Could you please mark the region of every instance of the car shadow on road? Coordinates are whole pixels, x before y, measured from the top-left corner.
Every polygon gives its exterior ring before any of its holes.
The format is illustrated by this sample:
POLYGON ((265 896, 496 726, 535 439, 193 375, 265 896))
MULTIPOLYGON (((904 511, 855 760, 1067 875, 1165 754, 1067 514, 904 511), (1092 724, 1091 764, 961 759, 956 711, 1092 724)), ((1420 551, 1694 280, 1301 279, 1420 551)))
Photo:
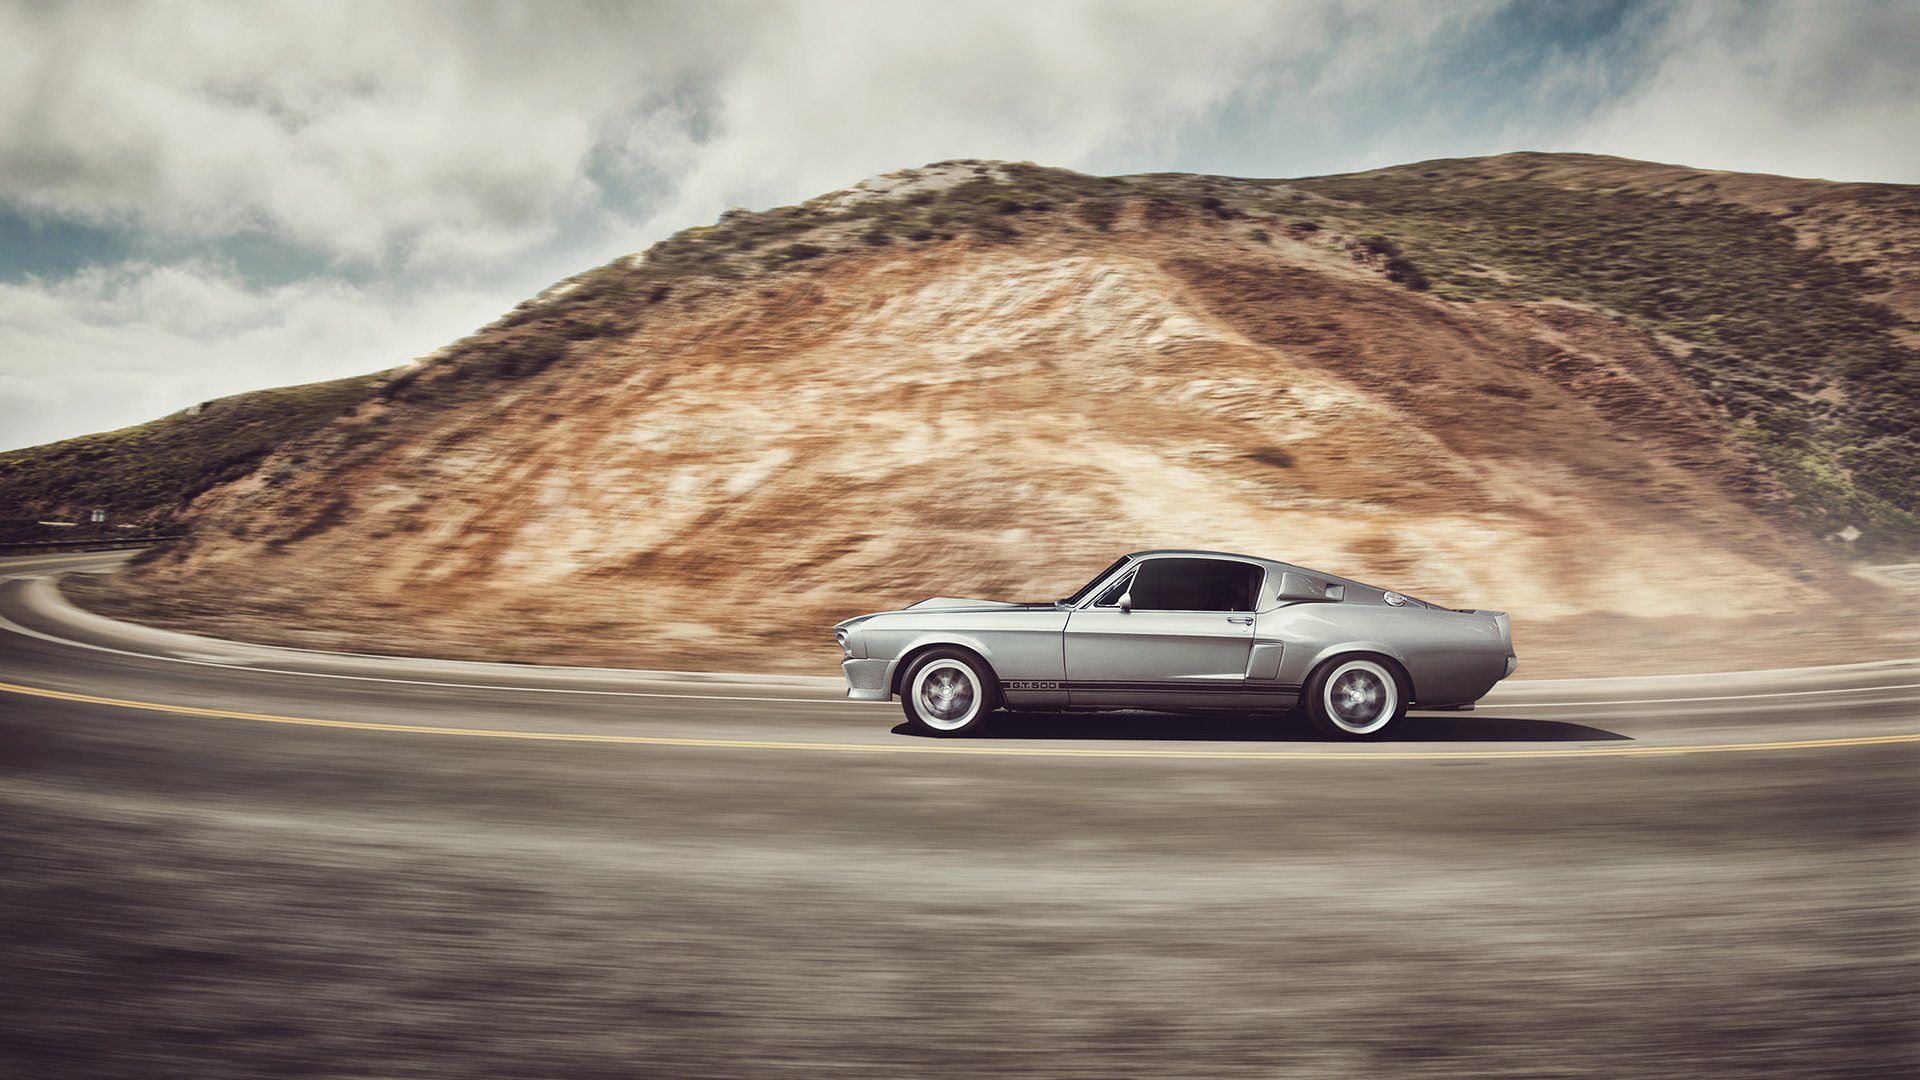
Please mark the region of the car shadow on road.
MULTIPOLYGON (((997 714, 979 737, 988 739, 1267 742, 1325 742, 1303 716, 1252 714, 1185 715, 1133 712, 1117 713, 1030 712, 997 714)), ((1496 742, 1519 743, 1609 741, 1632 741, 1630 736, 1571 722, 1466 714, 1412 715, 1405 719, 1389 741, 1421 743, 1446 742, 1496 742)), ((893 734, 929 738, 902 723, 893 729, 893 734)))

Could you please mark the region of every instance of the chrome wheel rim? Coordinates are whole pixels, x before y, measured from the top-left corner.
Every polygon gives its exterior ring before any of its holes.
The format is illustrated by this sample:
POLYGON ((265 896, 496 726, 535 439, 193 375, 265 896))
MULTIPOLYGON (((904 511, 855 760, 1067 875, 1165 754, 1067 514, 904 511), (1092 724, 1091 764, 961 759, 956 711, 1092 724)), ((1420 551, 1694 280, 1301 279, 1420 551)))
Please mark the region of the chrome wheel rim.
POLYGON ((939 730, 956 730, 969 724, 978 713, 982 695, 978 677, 965 663, 950 659, 940 659, 926 665, 915 674, 912 689, 916 710, 924 724, 939 730))
POLYGON ((1340 664, 1324 682, 1323 701, 1327 715, 1338 728, 1350 734, 1370 734, 1383 728, 1394 717, 1398 703, 1397 685, 1391 674, 1380 665, 1371 661, 1355 660, 1340 664))

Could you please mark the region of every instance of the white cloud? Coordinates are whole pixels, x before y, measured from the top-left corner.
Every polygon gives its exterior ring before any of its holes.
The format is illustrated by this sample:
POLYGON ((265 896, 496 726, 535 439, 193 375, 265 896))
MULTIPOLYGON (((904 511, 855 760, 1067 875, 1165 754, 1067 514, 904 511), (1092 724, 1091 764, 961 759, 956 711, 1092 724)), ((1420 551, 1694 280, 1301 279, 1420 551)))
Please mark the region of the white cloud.
POLYGON ((1485 17, 1492 3, 1436 5, 1399 0, 1342 4, 1305 0, 1281 4, 1082 2, 986 3, 933 9, 906 4, 798 5, 780 10, 763 33, 743 39, 740 58, 715 82, 718 128, 710 139, 682 149, 674 192, 647 222, 655 232, 706 220, 719 208, 811 196, 890 170, 958 156, 1010 159, 1081 169, 1178 169, 1166 155, 1193 127, 1217 125, 1227 104, 1252 99, 1256 108, 1294 112, 1317 127, 1316 113, 1373 90, 1443 31, 1485 17))
MULTIPOLYGON (((665 182, 675 189, 646 213, 650 233, 671 231, 736 201, 795 200, 897 167, 955 156, 1015 157, 1076 167, 1126 154, 1144 160, 1230 99, 1297 65, 1332 69, 1361 85, 1413 54, 1443 25, 1480 18, 1489 5, 1304 0, 1272 5, 1115 0, 997 1, 960 6, 875 2, 670 6, 299 4, 273 6, 152 4, 122 8, 18 6, 0 14, 1 200, 39 213, 178 236, 224 236, 260 229, 341 262, 438 271, 471 259, 500 259, 553 239, 573 217, 593 217, 665 182)), ((1301 88, 1297 108, 1333 86, 1301 88)))
POLYGON ((612 8, 613 25, 578 18, 585 10, 533 5, 464 9, 431 5, 306 3, 259 8, 253 5, 17 6, 0 13, 0 103, 0 197, 13 205, 89 222, 120 222, 170 235, 222 235, 260 228, 340 260, 436 265, 471 258, 499 258, 553 236, 559 218, 597 199, 584 167, 608 125, 637 99, 673 89, 702 61, 700 49, 681 49, 681 32, 712 36, 680 13, 726 9, 668 9, 652 18, 663 39, 612 8))
POLYGON ((1920 7, 1890 3, 1648 3, 1613 21, 1606 6, 1386 0, 1167 3, 1163 0, 986 0, 965 4, 869 0, 745 0, 700 4, 185 3, 48 5, 0 1, 0 215, 103 229, 146 260, 73 271, 70 264, 0 287, 0 441, 17 444, 138 420, 214 394, 390 366, 452 339, 555 280, 740 204, 760 207, 801 200, 888 170, 959 156, 1025 159, 1095 172, 1185 170, 1288 176, 1512 149, 1588 150, 1708 166, 1861 179, 1920 180, 1920 7), (247 244, 272 249, 281 286, 236 280, 247 244))
POLYGON ((1571 128, 1560 140, 1566 147, 1651 160, 1733 170, 1848 180, 1920 183, 1920 5, 1891 3, 1786 3, 1696 3, 1674 8, 1649 47, 1655 64, 1648 76, 1623 96, 1600 104, 1590 123, 1571 128))
POLYGON ((129 264, 87 270, 61 281, 0 284, 0 354, 9 358, 0 378, 0 426, 6 446, 32 445, 86 431, 107 430, 155 418, 202 400, 246 389, 311 381, 377 371, 430 351, 488 321, 516 297, 459 287, 406 297, 327 280, 254 290, 228 273, 201 266, 129 264))

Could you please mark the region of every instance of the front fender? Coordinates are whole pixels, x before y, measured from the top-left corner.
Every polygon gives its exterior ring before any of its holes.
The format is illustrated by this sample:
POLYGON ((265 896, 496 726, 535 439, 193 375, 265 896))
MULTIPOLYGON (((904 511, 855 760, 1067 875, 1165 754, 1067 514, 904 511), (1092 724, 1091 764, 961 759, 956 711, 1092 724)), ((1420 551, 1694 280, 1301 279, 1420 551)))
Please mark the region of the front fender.
POLYGON ((978 636, 964 633, 934 631, 917 635, 896 651, 887 668, 885 685, 897 694, 901 666, 906 659, 924 648, 936 646, 954 646, 961 647, 980 655, 998 675, 999 669, 992 649, 978 636))

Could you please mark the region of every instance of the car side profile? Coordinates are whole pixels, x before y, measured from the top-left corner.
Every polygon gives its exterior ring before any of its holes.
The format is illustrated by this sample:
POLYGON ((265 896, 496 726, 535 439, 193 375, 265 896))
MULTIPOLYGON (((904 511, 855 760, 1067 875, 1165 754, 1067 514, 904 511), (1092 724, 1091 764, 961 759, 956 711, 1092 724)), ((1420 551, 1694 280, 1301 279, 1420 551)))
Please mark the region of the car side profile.
POLYGON ((860 616, 835 625, 850 699, 879 701, 899 697, 911 727, 924 734, 947 737, 977 732, 996 710, 1304 710, 1318 731, 1333 738, 1370 739, 1388 736, 1410 709, 1467 709, 1518 667, 1505 612, 1449 609, 1391 591, 1279 561, 1217 552, 1162 550, 1126 554, 1070 597, 1041 604, 934 597, 901 610, 860 616))

